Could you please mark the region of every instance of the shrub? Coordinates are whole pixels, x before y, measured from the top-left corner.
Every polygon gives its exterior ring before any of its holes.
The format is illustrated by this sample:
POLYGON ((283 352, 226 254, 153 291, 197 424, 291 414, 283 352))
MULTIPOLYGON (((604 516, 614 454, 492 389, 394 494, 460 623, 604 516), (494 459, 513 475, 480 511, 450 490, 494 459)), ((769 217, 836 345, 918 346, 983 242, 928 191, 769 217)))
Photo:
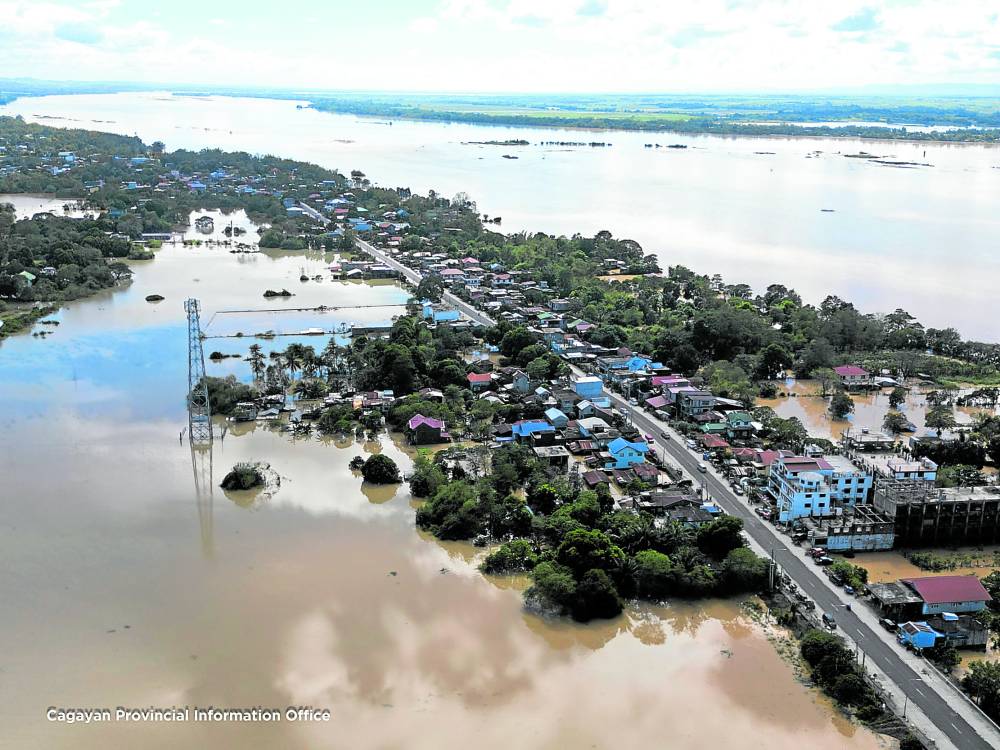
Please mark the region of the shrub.
POLYGON ((254 463, 246 462, 241 462, 236 464, 233 468, 224 478, 220 486, 226 490, 246 490, 265 485, 266 479, 259 465, 254 463))

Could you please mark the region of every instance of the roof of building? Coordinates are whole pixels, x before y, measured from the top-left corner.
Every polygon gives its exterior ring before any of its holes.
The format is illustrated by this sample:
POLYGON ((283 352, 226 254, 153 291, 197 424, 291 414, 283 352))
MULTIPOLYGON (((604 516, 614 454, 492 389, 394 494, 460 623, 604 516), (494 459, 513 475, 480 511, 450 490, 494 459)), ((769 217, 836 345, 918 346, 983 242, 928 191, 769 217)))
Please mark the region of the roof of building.
POLYGON ((424 416, 420 414, 415 414, 408 422, 409 429, 413 430, 422 425, 425 425, 433 429, 444 429, 445 423, 441 420, 424 416))
POLYGON ((467 378, 470 383, 487 383, 491 382, 492 378, 492 373, 469 373, 467 378))
POLYGON ((855 376, 860 376, 862 377, 870 375, 867 371, 860 367, 855 365, 844 365, 834 368, 835 372, 842 377, 855 376))
POLYGON ((599 471, 587 471, 582 474, 583 481, 589 485, 587 486, 595 486, 602 483, 607 484, 611 482, 607 475, 599 471))
POLYGON ((633 442, 629 441, 619 436, 608 444, 608 451, 613 454, 630 447, 638 452, 645 453, 649 451, 649 447, 647 443, 643 441, 633 442))
POLYGON ((935 576, 916 578, 900 579, 905 583, 912 587, 927 604, 939 604, 957 602, 989 602, 992 598, 976 575, 949 575, 947 576, 935 576))

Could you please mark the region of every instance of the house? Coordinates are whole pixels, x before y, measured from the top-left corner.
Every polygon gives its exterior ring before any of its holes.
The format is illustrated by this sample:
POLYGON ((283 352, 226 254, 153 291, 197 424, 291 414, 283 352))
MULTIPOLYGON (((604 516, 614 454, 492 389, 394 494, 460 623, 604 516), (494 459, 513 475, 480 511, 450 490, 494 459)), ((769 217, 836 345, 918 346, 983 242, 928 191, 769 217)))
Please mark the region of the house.
POLYGON ((590 437, 607 433, 610 429, 608 423, 603 419, 599 417, 589 417, 576 420, 576 425, 581 435, 585 437, 590 437))
POLYGON ((645 403, 646 407, 652 410, 664 410, 668 404, 667 399, 661 395, 660 395, 645 399, 645 403))
POLYGON ((841 378, 846 388, 851 388, 866 387, 871 384, 870 373, 858 366, 854 365, 844 365, 834 368, 835 373, 841 378))
POLYGON ((482 391, 488 389, 492 382, 492 373, 477 373, 473 372, 468 374, 467 377, 470 389, 474 391, 482 391))
POLYGON ((569 420, 566 414, 559 409, 554 407, 545 410, 545 414, 546 418, 555 428, 560 429, 566 426, 569 420))
POLYGON ((559 445, 548 445, 544 446, 536 446, 531 450, 537 458, 549 465, 564 469, 568 467, 569 458, 570 454, 566 447, 559 445))
POLYGON ((551 424, 544 420, 538 419, 527 419, 516 422, 512 425, 512 433, 515 438, 522 439, 527 439, 533 434, 543 432, 554 432, 555 428, 551 424))
POLYGON ((939 614, 944 612, 955 613, 972 613, 984 610, 992 598, 976 575, 949 575, 904 579, 900 581, 911 588, 921 598, 923 605, 920 612, 925 615, 939 614))
POLYGON ((459 320, 460 314, 458 310, 446 305, 433 303, 426 300, 422 304, 422 314, 424 319, 428 319, 435 323, 450 322, 459 320))
POLYGON ((698 389, 682 388, 677 392, 677 409, 680 416, 691 418, 703 413, 711 410, 714 405, 714 396, 710 392, 698 389))
POLYGON ((580 397, 592 401, 600 397, 603 393, 603 381, 600 377, 594 376, 584 376, 574 379, 573 388, 580 397))
POLYGON ((602 484, 606 485, 610 484, 610 480, 607 475, 600 471, 593 470, 582 473, 582 479, 589 489, 593 489, 602 484))
POLYGON ((527 394, 532 390, 530 377, 522 370, 518 369, 513 373, 512 380, 512 384, 515 391, 522 394, 527 394))
POLYGON ((442 420, 426 417, 420 414, 416 414, 407 422, 407 431, 410 443, 414 445, 423 445, 449 442, 450 436, 445 430, 445 424, 442 420))
POLYGON ((605 468, 626 469, 635 464, 643 463, 649 451, 649 445, 643 441, 630 442, 621 436, 609 442, 607 449, 610 459, 605 468))
POLYGON ((749 413, 745 411, 733 411, 726 414, 726 434, 730 440, 748 440, 754 433, 753 419, 749 413))

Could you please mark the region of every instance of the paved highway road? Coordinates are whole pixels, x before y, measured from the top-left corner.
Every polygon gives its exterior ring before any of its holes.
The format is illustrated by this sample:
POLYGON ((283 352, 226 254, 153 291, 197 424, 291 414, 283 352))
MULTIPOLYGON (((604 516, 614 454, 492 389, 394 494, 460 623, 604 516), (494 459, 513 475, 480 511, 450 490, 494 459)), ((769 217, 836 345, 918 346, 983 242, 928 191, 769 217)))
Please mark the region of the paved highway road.
MULTIPOLYGON (((833 614, 841 630, 852 638, 885 675, 919 708, 956 747, 962 750, 992 750, 1000 745, 1000 736, 994 735, 985 740, 967 720, 952 708, 953 703, 962 700, 957 696, 944 697, 925 681, 902 657, 897 645, 844 607, 844 601, 816 569, 809 566, 792 551, 786 538, 764 522, 721 481, 711 472, 701 475, 697 467, 701 459, 686 449, 679 439, 665 440, 657 437, 656 443, 693 477, 701 477, 711 496, 728 512, 743 519, 745 531, 765 550, 774 550, 779 565, 822 610, 833 614)), ((611 394, 612 399, 622 408, 626 409, 637 427, 650 435, 659 436, 667 426, 638 409, 634 409, 621 397, 611 394)), ((414 285, 418 284, 422 276, 366 242, 358 240, 358 245, 381 262, 397 270, 414 285)), ((487 316, 446 291, 443 297, 478 325, 493 325, 493 321, 487 316)), ((577 374, 584 374, 574 367, 577 374)))
MULTIPOLYGON (((355 243, 364 251, 370 254, 380 262, 396 270, 414 286, 418 285, 422 277, 420 273, 405 266, 383 251, 358 238, 355 243)), ((491 318, 462 300, 450 292, 445 291, 442 295, 442 299, 455 307, 474 323, 485 326, 491 326, 495 323, 491 318)))
MULTIPOLYGON (((991 750, 997 746, 979 735, 975 729, 950 706, 949 700, 960 701, 960 697, 945 699, 924 681, 923 677, 901 658, 897 645, 886 643, 882 633, 873 629, 852 612, 845 609, 843 601, 820 576, 816 568, 811 568, 792 552, 785 538, 764 522, 720 480, 711 473, 700 474, 697 467, 701 460, 699 456, 690 452, 679 439, 666 440, 658 438, 657 444, 695 478, 701 477, 711 496, 730 514, 740 517, 748 534, 765 550, 775 550, 778 564, 822 610, 833 614, 839 627, 858 644, 877 665, 924 714, 961 750, 991 750)), ((629 411, 633 423, 642 431, 657 437, 667 427, 613 394, 612 399, 629 411)))

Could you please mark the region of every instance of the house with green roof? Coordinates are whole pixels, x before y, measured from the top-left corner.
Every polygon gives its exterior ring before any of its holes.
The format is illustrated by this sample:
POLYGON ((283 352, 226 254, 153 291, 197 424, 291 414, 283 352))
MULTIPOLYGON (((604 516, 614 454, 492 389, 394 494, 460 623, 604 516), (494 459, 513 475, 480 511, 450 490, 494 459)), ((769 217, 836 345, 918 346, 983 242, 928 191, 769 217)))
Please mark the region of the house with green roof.
POLYGON ((727 426, 726 434, 730 440, 745 440, 751 437, 755 432, 752 415, 745 411, 733 411, 726 414, 727 426))

